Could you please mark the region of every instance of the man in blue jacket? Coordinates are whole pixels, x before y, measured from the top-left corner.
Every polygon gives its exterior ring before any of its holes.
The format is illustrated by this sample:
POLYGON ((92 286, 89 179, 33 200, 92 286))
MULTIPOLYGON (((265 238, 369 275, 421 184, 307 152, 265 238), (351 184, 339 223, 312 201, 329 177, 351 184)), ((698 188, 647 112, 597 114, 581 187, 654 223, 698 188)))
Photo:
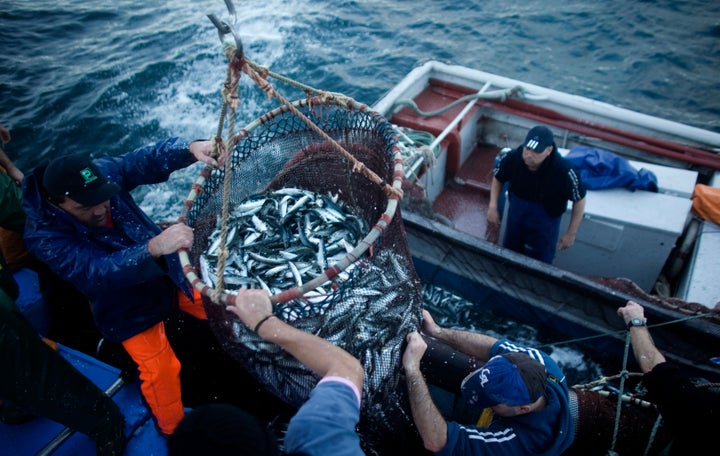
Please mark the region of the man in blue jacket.
POLYGON ((184 276, 177 253, 179 249, 190 248, 193 240, 192 228, 176 223, 163 231, 136 204, 130 193, 136 186, 167 181, 172 172, 200 161, 216 166, 218 161, 211 157, 211 141, 188 142, 177 137, 119 156, 94 159, 77 155, 61 157, 35 169, 23 182, 23 207, 28 216, 23 236, 27 249, 51 268, 61 278, 73 284, 89 299, 94 320, 101 333, 109 342, 120 342, 138 365, 142 392, 155 417, 160 431, 169 436, 184 415, 180 386, 180 363, 168 342, 163 321, 180 304, 185 311, 199 318, 206 318, 200 300, 193 300, 193 291, 184 276))
POLYGON ((420 368, 420 362, 428 345, 416 330, 407 336, 408 344, 402 358, 412 415, 426 449, 441 455, 559 455, 569 448, 574 438, 574 427, 568 401, 568 388, 565 378, 558 365, 545 353, 504 339, 499 339, 486 335, 439 327, 427 311, 423 311, 423 332, 466 354, 488 362, 462 380, 461 391, 466 403, 486 409, 477 425, 467 425, 446 421, 434 403, 420 368))
MULTIPOLYGON (((0 421, 12 424, 18 419, 27 419, 35 415, 49 418, 71 429, 85 434, 96 442, 96 454, 120 456, 124 448, 124 419, 116 403, 56 351, 42 341, 37 331, 20 311, 15 302, 19 292, 19 288, 0 250, 0 365, 2 369, 0 376, 0 421)), ((21 205, 22 201, 17 179, 22 179, 23 173, 13 166, 6 166, 12 163, 0 146, 0 162, 8 169, 15 169, 8 174, 0 171, 0 226, 13 232, 22 233, 26 218, 21 205)), ((0 145, 10 140, 10 133, 0 124, 0 145)), ((12 450, 12 443, 4 442, 0 454, 12 450)))

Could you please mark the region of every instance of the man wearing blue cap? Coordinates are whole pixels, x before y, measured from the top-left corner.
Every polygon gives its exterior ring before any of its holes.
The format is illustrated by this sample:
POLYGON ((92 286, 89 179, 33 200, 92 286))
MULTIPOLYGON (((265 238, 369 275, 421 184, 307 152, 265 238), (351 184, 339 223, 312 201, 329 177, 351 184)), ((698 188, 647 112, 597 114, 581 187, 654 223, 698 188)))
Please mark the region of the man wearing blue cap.
POLYGON ((584 212, 586 190, 579 175, 568 161, 559 154, 552 131, 544 126, 535 126, 528 133, 523 144, 496 161, 487 217, 488 225, 498 227, 501 221, 498 207, 500 194, 504 184, 508 183, 509 204, 503 246, 510 249, 547 263, 552 263, 557 250, 563 250, 572 246, 584 212), (567 207, 567 201, 572 201, 572 210, 569 225, 565 233, 560 237, 559 232, 561 218, 567 207))
POLYGON ((546 354, 536 349, 525 347, 509 340, 437 326, 429 312, 423 310, 422 332, 468 355, 487 361, 481 368, 469 374, 461 384, 462 396, 469 405, 491 409, 483 413, 477 425, 466 425, 451 421, 447 422, 433 402, 426 382, 420 369, 420 362, 428 345, 417 331, 406 336, 408 343, 402 358, 412 415, 426 449, 441 455, 560 455, 571 446, 574 436, 574 426, 568 402, 568 386, 558 365, 546 354))

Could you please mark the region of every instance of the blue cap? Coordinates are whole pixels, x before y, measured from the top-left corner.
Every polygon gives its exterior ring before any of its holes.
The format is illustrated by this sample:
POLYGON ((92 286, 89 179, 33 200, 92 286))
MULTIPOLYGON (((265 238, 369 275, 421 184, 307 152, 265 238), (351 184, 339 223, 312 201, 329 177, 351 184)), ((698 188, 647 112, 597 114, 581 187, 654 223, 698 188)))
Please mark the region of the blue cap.
POLYGON ((532 150, 538 153, 542 153, 548 146, 554 145, 554 136, 550 129, 544 126, 534 126, 528 133, 523 144, 527 148, 532 150))
POLYGON ((526 354, 513 352, 495 356, 488 361, 484 366, 468 375, 461 384, 461 392, 466 402, 471 405, 476 405, 483 408, 501 404, 514 406, 531 404, 544 395, 547 383, 547 375, 544 365, 526 354))

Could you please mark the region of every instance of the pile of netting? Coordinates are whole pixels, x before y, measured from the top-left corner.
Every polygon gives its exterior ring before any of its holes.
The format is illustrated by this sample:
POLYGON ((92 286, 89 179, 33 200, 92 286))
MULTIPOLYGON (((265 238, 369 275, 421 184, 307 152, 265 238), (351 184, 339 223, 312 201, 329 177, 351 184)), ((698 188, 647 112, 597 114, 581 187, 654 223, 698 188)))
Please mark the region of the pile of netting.
POLYGON ((210 323, 222 346, 271 392, 295 407, 303 403, 318 380, 315 375, 277 345, 263 341, 222 305, 233 300, 233 290, 240 287, 269 288, 274 304, 274 313, 295 327, 328 340, 357 357, 365 368, 360 430, 367 453, 372 454, 373 440, 393 437, 391 429, 410 420, 402 404, 400 374, 402 347, 406 335, 420 326, 422 302, 421 286, 414 270, 397 204, 399 198, 388 189, 399 188, 403 169, 397 170, 398 163, 395 131, 382 116, 355 102, 320 101, 317 97, 298 101, 268 113, 242 130, 225 167, 218 169, 206 168, 193 186, 181 218, 194 229, 194 244, 188 255, 180 255, 188 278, 201 292, 210 323), (268 263, 261 274, 250 272, 250 264, 256 265, 268 263), (218 250, 227 249, 225 263, 216 264, 218 250), (341 233, 322 239, 319 233, 331 229, 341 233), (325 134, 309 126, 308 119, 325 134), (305 209, 303 217, 290 217, 305 209), (375 182, 367 175, 376 175, 380 181, 375 182), (308 280, 303 271, 315 276, 308 280), (298 117, 295 108, 306 118, 298 117), (309 217, 324 214, 316 220, 309 217))

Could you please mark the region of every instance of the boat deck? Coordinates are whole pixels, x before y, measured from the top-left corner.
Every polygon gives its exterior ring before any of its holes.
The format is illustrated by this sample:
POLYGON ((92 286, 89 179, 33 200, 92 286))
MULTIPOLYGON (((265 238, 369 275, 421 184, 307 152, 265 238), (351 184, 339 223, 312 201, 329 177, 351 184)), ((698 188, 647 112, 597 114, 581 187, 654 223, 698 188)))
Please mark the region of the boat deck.
MULTIPOLYGON (((469 152, 462 151, 469 135, 472 142, 472 134, 462 133, 465 129, 471 132, 476 130, 470 123, 479 122, 480 106, 471 105, 463 117, 441 142, 445 163, 445 180, 440 193, 432 200, 432 206, 435 213, 446 218, 458 230, 486 240, 486 221, 492 178, 492 166, 500 148, 480 142, 473 144, 469 152)), ((472 93, 472 90, 452 84, 447 84, 442 81, 431 79, 425 88, 413 98, 418 108, 424 112, 438 111, 438 114, 428 117, 419 115, 407 106, 392 114, 390 120, 397 125, 416 130, 429 132, 437 137, 461 114, 466 105, 459 104, 445 111, 440 109, 472 93)))
POLYGON ((492 166, 499 149, 495 147, 483 145, 474 147, 466 161, 461 166, 454 178, 449 177, 447 183, 433 204, 434 211, 451 221, 456 229, 474 236, 490 240, 486 236, 487 216, 492 178, 492 166))

